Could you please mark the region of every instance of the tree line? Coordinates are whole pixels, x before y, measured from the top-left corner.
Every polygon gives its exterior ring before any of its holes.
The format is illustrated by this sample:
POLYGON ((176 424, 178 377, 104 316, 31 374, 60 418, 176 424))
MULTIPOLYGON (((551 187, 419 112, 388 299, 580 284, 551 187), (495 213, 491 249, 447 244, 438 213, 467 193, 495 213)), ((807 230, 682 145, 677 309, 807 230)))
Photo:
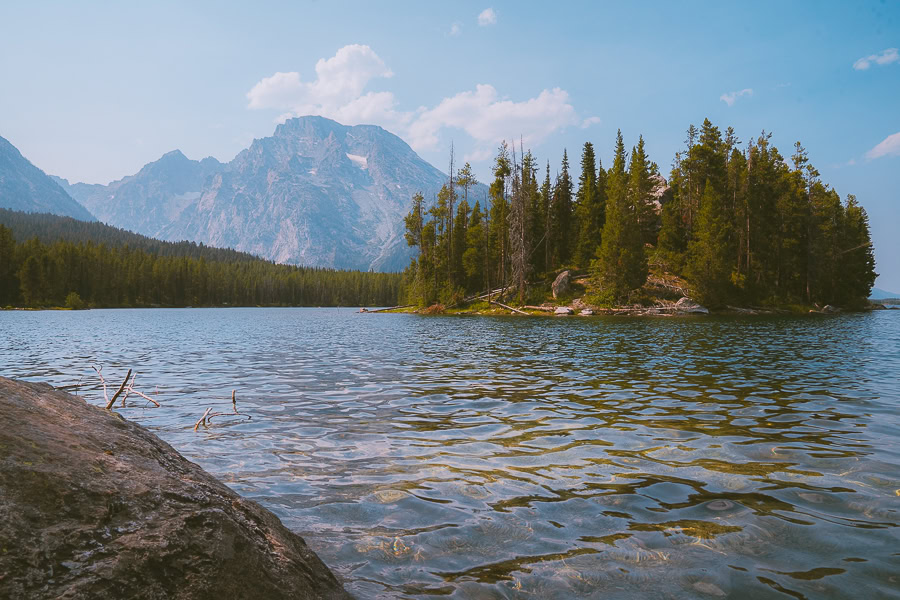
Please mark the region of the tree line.
POLYGON ((0 216, 16 229, 0 224, 0 306, 138 307, 157 306, 387 306, 397 305, 401 276, 396 273, 377 273, 279 265, 247 254, 189 243, 162 242, 95 223, 86 223, 93 239, 74 241, 70 236, 82 227, 78 224, 66 234, 70 239, 53 239, 53 232, 74 220, 48 215, 34 215, 4 211, 0 216), (18 229, 28 230, 30 237, 22 238, 18 229), (137 240, 139 248, 129 245, 137 240))
POLYGON ((429 207, 421 193, 415 196, 405 222, 407 243, 419 250, 403 274, 402 299, 415 305, 454 304, 468 294, 502 287, 524 302, 536 282, 545 284, 562 268, 588 271, 596 303, 621 303, 636 300, 651 268, 685 277, 698 300, 713 307, 732 303, 781 305, 826 303, 852 305, 866 300, 877 276, 866 211, 852 194, 842 201, 837 192, 822 181, 799 141, 789 163, 771 142, 771 134, 764 132, 743 147, 731 126, 723 132, 706 118, 700 128, 689 126, 684 148, 676 153, 667 182, 646 153, 643 137, 627 153, 621 131, 617 133, 610 167, 605 170, 590 141, 583 146, 577 183, 572 177, 567 152, 552 179, 549 161, 542 170, 532 152, 502 143, 495 158, 488 193, 482 198, 469 197, 477 182, 468 163, 456 172, 451 149, 450 177, 429 207))

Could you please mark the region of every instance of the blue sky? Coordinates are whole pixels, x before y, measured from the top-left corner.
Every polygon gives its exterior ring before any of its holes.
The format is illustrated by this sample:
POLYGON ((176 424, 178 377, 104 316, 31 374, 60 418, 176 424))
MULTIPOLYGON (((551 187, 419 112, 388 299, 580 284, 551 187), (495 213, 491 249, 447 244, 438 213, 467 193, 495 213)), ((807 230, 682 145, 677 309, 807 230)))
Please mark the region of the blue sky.
POLYGON ((555 170, 565 147, 576 165, 582 144, 592 140, 604 162, 609 160, 616 129, 621 128, 629 146, 643 133, 652 159, 667 173, 688 125, 708 117, 723 128, 731 124, 744 142, 765 128, 785 156, 800 139, 824 178, 842 194, 855 193, 870 213, 880 276, 876 286, 900 292, 900 213, 896 177, 900 170, 900 134, 900 104, 900 55, 900 6, 899 2, 621 3, 494 2, 470 3, 376 2, 140 3, 8 2, 0 6, 0 132, 43 170, 75 181, 106 182, 130 174, 175 147, 194 159, 210 155, 228 161, 254 138, 270 135, 279 117, 316 112, 349 123, 372 122, 398 133, 436 166, 445 169, 451 140, 459 156, 471 159, 481 179, 489 177, 490 156, 501 138, 519 138, 555 170))

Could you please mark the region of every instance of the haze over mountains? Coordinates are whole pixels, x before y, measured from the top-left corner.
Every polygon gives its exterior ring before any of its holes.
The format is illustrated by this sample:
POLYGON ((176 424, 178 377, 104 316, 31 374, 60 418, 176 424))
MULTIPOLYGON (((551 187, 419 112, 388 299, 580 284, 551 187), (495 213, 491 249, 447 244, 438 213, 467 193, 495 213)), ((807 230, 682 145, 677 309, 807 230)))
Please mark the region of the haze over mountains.
MULTIPOLYGON (((446 175, 419 157, 402 139, 374 125, 345 126, 323 117, 298 117, 277 126, 273 136, 256 140, 227 164, 213 159, 191 160, 176 150, 145 166, 137 173, 106 185, 70 183, 64 179, 46 177, 43 186, 55 188, 56 200, 15 205, 12 195, 0 192, 0 206, 20 210, 51 212, 89 220, 91 215, 108 224, 167 241, 191 240, 213 246, 234 248, 281 263, 392 272, 406 267, 412 254, 403 237, 403 216, 408 212, 413 194, 421 190, 429 200, 447 180, 446 175), (64 213, 66 193, 85 207, 73 202, 64 213)), ((0 183, 7 169, 0 162, 0 183)), ((34 171, 44 174, 22 158, 34 171)))

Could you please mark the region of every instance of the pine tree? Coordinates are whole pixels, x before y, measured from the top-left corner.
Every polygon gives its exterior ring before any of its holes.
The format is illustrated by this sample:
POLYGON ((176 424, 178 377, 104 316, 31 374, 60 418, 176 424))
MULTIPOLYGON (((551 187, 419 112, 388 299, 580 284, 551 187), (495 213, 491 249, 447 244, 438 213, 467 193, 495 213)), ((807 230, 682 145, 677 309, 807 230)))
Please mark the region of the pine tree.
POLYGON ((695 223, 695 239, 690 243, 686 268, 686 274, 694 289, 700 302, 715 307, 723 305, 731 293, 731 255, 723 251, 727 244, 728 230, 728 219, 722 198, 711 183, 707 182, 704 186, 704 193, 700 203, 700 212, 695 223))
POLYGON ((659 218, 651 197, 651 192, 655 184, 654 176, 657 170, 656 165, 651 163, 645 151, 643 136, 640 136, 637 146, 632 150, 629 168, 629 184, 628 191, 630 203, 634 208, 643 243, 656 244, 659 226, 659 218))
POLYGON ((526 280, 528 276, 529 257, 530 251, 528 201, 525 180, 531 178, 528 172, 532 170, 532 158, 529 152, 524 156, 521 165, 516 163, 514 154, 509 217, 510 262, 512 281, 518 292, 518 298, 520 303, 524 301, 526 280))
POLYGON ((602 225, 599 214, 596 169, 596 160, 593 146, 590 142, 586 142, 583 148, 578 188, 576 192, 574 212, 576 228, 575 234, 576 238, 574 257, 575 264, 579 266, 588 266, 593 258, 600 243, 600 237, 602 225))
POLYGON ((875 281, 878 275, 875 271, 875 258, 870 236, 868 216, 864 208, 858 204, 856 196, 849 194, 845 203, 842 243, 844 247, 840 253, 840 282, 835 298, 838 303, 849 306, 863 306, 870 294, 875 281))
POLYGON ((567 153, 564 149, 561 170, 555 187, 554 208, 554 218, 553 227, 554 231, 553 244, 554 266, 560 266, 568 264, 572 258, 574 232, 572 194, 573 184, 568 170, 569 168, 567 153))
POLYGON ((425 277, 426 271, 425 264, 429 259, 424 241, 425 214, 424 203, 424 198, 421 193, 417 193, 413 196, 411 209, 404 219, 405 229, 405 238, 409 246, 419 248, 419 257, 413 259, 407 270, 407 284, 409 288, 407 301, 413 304, 424 303, 426 281, 425 277))
POLYGON ((550 165, 548 160, 546 166, 545 178, 541 188, 542 208, 542 217, 544 224, 544 237, 542 246, 544 255, 543 266, 543 271, 553 270, 552 253, 553 246, 552 241, 555 237, 553 213, 554 209, 554 196, 553 189, 550 178, 550 165))
POLYGON ((507 179, 512 171, 508 146, 504 141, 498 150, 493 171, 495 178, 489 189, 491 199, 489 261, 494 265, 495 275, 490 279, 503 287, 507 280, 509 257, 509 239, 507 189, 507 179))
POLYGON ((466 235, 466 249, 463 255, 463 264, 467 280, 467 290, 474 292, 479 291, 484 279, 484 256, 486 252, 485 243, 485 234, 480 205, 477 200, 470 217, 466 235))
POLYGON ((593 274, 600 284, 604 298, 612 303, 625 300, 630 292, 640 287, 645 283, 648 272, 647 261, 634 208, 630 203, 628 197, 628 175, 625 169, 626 155, 620 129, 617 134, 615 156, 612 167, 608 173, 606 216, 598 258, 593 264, 593 274))

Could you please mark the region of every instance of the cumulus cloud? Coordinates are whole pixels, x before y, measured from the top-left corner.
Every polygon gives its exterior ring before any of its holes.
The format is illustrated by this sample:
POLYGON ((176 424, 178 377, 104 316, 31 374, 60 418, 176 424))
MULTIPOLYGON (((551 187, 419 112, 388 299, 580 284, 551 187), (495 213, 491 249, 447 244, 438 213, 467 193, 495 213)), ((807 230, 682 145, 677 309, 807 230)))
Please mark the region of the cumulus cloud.
POLYGON ((729 107, 734 105, 737 99, 745 95, 750 96, 753 94, 753 90, 750 88, 746 88, 742 90, 725 93, 720 96, 720 100, 724 101, 729 107))
POLYGON ((477 17, 478 25, 483 27, 492 25, 496 24, 497 20, 497 14, 494 9, 489 7, 489 8, 483 10, 477 17))
POLYGON ((859 59, 852 65, 855 70, 867 70, 874 64, 881 66, 897 62, 900 62, 900 53, 897 48, 888 48, 877 54, 873 54, 859 59))
POLYGON ((332 58, 319 60, 316 65, 316 80, 307 82, 296 72, 276 73, 259 81, 247 94, 248 108, 280 110, 279 123, 294 116, 319 115, 334 119, 345 124, 378 124, 400 135, 416 150, 434 149, 439 146, 441 132, 446 128, 462 130, 476 142, 470 154, 471 160, 481 160, 490 156, 501 140, 522 138, 526 144, 538 144, 552 134, 566 127, 577 125, 588 127, 601 121, 598 117, 579 118, 567 92, 559 88, 545 89, 535 97, 517 101, 504 97, 491 85, 482 84, 442 100, 435 106, 409 111, 400 110, 395 95, 388 91, 366 91, 366 86, 373 81, 394 76, 383 60, 368 46, 352 45, 340 49, 332 58))
POLYGON ((569 102, 568 93, 562 89, 544 90, 536 97, 518 103, 501 97, 493 86, 479 83, 474 91, 465 91, 443 100, 435 107, 421 112, 411 124, 408 131, 411 146, 421 148, 434 148, 438 143, 440 130, 446 127, 461 129, 482 145, 493 145, 504 139, 513 139, 521 137, 526 144, 537 144, 559 129, 578 123, 575 109, 569 102))
POLYGON ((900 132, 888 136, 865 155, 869 160, 887 156, 900 156, 900 132))
POLYGON ((411 117, 396 110, 396 101, 392 92, 362 92, 372 80, 392 77, 393 73, 368 45, 348 45, 338 50, 334 56, 328 59, 320 59, 315 66, 316 77, 315 81, 303 82, 298 72, 279 72, 258 82, 247 94, 249 109, 272 109, 286 111, 277 119, 282 122, 289 117, 312 114, 325 116, 349 124, 379 122, 395 126, 401 125, 411 117))
POLYGON ((453 23, 450 28, 449 35, 454 36, 458 36, 461 32, 461 27, 459 23, 453 23))
POLYGON ((596 116, 592 116, 587 118, 582 121, 581 126, 582 129, 586 129, 594 125, 598 125, 602 123, 602 119, 596 116))

